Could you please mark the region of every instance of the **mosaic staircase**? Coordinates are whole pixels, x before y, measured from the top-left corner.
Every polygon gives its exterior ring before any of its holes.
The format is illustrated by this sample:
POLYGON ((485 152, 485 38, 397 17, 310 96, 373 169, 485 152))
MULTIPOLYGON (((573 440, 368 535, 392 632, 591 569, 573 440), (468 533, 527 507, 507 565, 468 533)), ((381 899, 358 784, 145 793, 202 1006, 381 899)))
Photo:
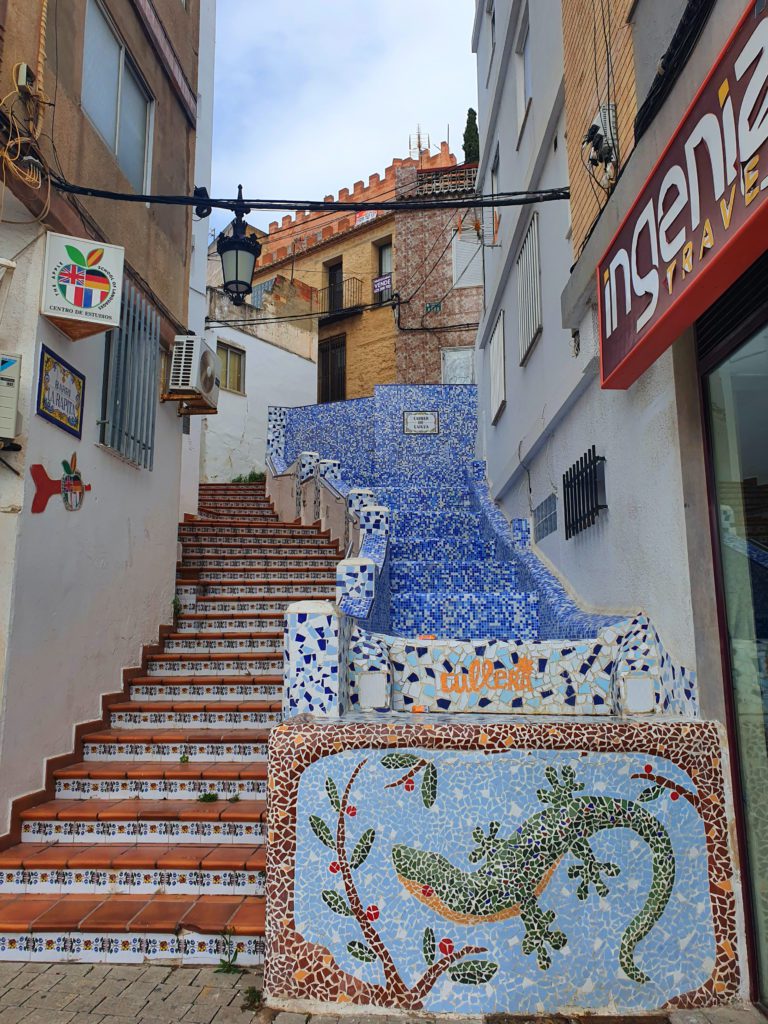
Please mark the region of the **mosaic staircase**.
POLYGON ((405 636, 432 635, 465 639, 472 637, 534 639, 538 633, 538 594, 519 588, 520 570, 514 562, 492 558, 492 545, 482 538, 478 513, 473 511, 469 491, 452 479, 445 488, 395 487, 375 487, 376 500, 391 509, 392 540, 390 550, 391 628, 394 633, 405 636))
POLYGON ((300 599, 333 598, 338 547, 317 528, 279 522, 262 485, 203 485, 200 490, 199 514, 178 527, 184 557, 178 567, 177 592, 183 609, 160 647, 145 649, 141 670, 130 670, 125 699, 109 705, 103 728, 82 735, 76 761, 49 773, 49 801, 18 810, 15 832, 0 849, 0 959, 126 961, 170 957, 196 963, 214 962, 238 948, 240 963, 255 963, 263 959, 267 743, 270 728, 281 719, 283 680, 283 617, 286 604, 300 599))

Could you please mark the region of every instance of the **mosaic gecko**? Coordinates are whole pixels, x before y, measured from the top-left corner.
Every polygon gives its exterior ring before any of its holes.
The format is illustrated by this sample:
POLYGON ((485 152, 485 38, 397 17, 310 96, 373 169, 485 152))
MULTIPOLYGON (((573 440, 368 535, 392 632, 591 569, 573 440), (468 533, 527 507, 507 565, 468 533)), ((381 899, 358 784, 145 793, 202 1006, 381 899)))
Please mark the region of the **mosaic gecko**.
POLYGON ((538 901, 564 856, 571 854, 581 861, 568 867, 568 878, 581 878, 576 894, 580 900, 587 899, 591 885, 600 897, 610 892, 602 876, 615 877, 621 872, 617 864, 598 862, 588 840, 601 830, 630 829, 648 844, 652 854, 652 883, 645 904, 629 924, 621 940, 619 962, 627 977, 641 984, 650 979, 634 962, 634 949, 659 920, 669 900, 675 879, 675 857, 669 837, 661 823, 636 802, 605 796, 575 796, 585 785, 576 782, 574 769, 566 765, 559 779, 555 766, 548 766, 545 775, 552 789, 536 791, 540 802, 550 805, 521 824, 509 839, 498 838, 500 823, 491 821, 487 836, 479 826, 471 833, 477 846, 469 855, 469 862, 484 865, 474 871, 462 871, 441 855, 396 844, 391 855, 400 882, 414 897, 448 920, 462 924, 497 921, 520 915, 526 930, 521 949, 526 954, 536 953, 538 965, 543 971, 552 965, 548 947, 557 951, 568 943, 564 932, 550 929, 556 912, 542 909, 538 901))

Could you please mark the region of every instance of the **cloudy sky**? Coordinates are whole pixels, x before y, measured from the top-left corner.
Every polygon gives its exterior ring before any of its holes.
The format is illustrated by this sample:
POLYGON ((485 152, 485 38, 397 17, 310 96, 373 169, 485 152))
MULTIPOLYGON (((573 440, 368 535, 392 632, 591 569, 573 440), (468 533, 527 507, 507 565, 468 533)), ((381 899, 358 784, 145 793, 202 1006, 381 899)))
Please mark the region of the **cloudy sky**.
MULTIPOLYGON (((461 144, 468 106, 476 107, 475 63, 471 50, 473 0, 323 0, 218 0, 217 15, 213 196, 234 195, 241 180, 246 195, 270 198, 320 199, 376 172, 382 173, 395 156, 407 157, 410 136, 420 123, 435 147, 444 138, 449 124, 451 148, 462 159, 461 144)), ((248 219, 264 228, 280 215, 253 212, 248 219)), ((219 229, 226 217, 212 221, 219 229)))

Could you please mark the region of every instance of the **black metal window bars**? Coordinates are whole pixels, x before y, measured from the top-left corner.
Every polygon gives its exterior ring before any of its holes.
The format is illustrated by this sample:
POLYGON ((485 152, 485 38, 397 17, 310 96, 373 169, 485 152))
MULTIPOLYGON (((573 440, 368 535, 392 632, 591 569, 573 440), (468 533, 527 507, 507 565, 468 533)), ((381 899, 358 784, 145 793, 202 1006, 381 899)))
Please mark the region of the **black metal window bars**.
POLYGON ((600 512, 608 507, 605 501, 605 458, 596 454, 594 445, 563 474, 563 487, 566 540, 571 538, 594 524, 600 512))

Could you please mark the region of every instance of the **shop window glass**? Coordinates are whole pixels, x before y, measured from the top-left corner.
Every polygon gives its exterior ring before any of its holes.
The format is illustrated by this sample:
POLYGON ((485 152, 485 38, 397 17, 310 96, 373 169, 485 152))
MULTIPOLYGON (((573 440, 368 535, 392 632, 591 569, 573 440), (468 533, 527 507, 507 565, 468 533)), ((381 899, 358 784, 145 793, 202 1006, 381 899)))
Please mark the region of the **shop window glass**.
POLYGON ((768 326, 748 339, 705 378, 712 453, 712 465, 719 526, 719 546, 737 733, 745 803, 744 814, 758 952, 757 961, 763 999, 768 995, 768 815, 765 802, 768 785, 768 421, 768 326))

